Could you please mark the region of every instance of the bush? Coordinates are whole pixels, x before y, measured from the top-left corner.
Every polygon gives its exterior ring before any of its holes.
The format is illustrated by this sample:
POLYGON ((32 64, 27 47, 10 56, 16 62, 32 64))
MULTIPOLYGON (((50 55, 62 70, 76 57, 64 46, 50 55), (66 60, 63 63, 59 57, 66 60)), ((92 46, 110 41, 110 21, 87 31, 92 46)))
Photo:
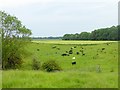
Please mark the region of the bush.
POLYGON ((43 71, 44 70, 48 72, 58 71, 62 70, 58 64, 53 60, 49 60, 51 61, 48 61, 42 64, 43 71))
POLYGON ((33 70, 39 70, 40 68, 40 61, 38 61, 35 59, 33 59, 33 61, 32 66, 33 70))
POLYGON ((11 53, 10 57, 8 57, 7 62, 4 68, 5 69, 16 69, 20 67, 22 63, 22 61, 21 57, 16 54, 18 53, 11 53))

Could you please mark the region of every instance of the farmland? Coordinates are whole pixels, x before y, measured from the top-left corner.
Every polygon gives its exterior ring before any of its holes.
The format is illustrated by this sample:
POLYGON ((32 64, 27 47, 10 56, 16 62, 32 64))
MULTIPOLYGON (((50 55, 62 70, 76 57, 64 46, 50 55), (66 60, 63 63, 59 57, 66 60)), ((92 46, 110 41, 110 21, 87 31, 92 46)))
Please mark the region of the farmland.
POLYGON ((22 53, 24 53, 24 56, 22 58, 24 62, 23 63, 20 69, 14 70, 9 70, 3 71, 3 81, 2 86, 5 88, 13 88, 17 87, 22 88, 117 88, 118 86, 118 43, 114 41, 72 41, 52 40, 39 40, 37 41, 33 41, 27 44, 25 48, 23 48, 27 51, 22 53), (41 70, 32 70, 32 61, 35 57, 36 61, 37 59, 42 65, 45 61, 54 60, 59 64, 62 69, 62 71, 50 72, 46 72, 40 69, 41 70), (68 56, 63 56, 61 55, 65 53, 72 49, 73 53, 68 56), (72 58, 75 57, 75 59, 76 65, 72 65, 71 62, 73 61, 72 58), (76 53, 79 52, 79 54, 76 53))

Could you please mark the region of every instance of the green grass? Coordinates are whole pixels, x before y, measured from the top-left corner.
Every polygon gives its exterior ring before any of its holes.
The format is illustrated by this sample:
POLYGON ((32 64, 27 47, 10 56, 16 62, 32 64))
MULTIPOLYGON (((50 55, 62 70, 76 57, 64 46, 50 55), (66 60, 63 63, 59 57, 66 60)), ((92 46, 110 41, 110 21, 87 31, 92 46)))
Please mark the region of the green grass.
POLYGON ((3 82, 3 87, 7 88, 11 87, 12 88, 102 88, 116 88, 118 84, 117 82, 118 78, 117 77, 117 73, 103 73, 87 72, 75 71, 71 71, 63 72, 65 71, 60 72, 50 73, 39 71, 15 71, 11 70, 10 72, 9 70, 9 74, 8 76, 8 71, 4 71, 3 82))
POLYGON ((0 69, 0 90, 2 87, 2 71, 0 69))
POLYGON ((27 50, 24 57, 23 58, 24 62, 22 66, 19 70, 13 70, 3 71, 3 87, 6 88, 14 87, 18 87, 37 88, 35 87, 42 88, 91 88, 117 88, 118 86, 118 43, 114 41, 66 41, 50 40, 44 41, 46 40, 42 40, 40 41, 32 41, 34 42, 28 44, 25 49, 27 50), (42 63, 49 60, 56 60, 56 62, 60 65, 63 70, 64 71, 49 73, 41 71, 43 70, 35 71, 31 70, 32 68, 32 62, 33 58, 35 58, 42 63), (73 49, 73 54, 69 56, 61 56, 61 54, 66 52, 67 51, 71 49, 69 48, 76 46, 78 47, 73 49), (85 55, 83 57, 81 54, 77 55, 76 52, 81 50, 83 47, 85 55), (73 61, 72 58, 74 56, 76 57, 75 61, 78 63, 76 65, 72 65, 71 62, 73 61), (56 46, 60 48, 60 50, 56 49, 52 49, 53 46, 56 46), (97 72, 97 68, 99 64, 101 72, 97 72), (107 43, 111 43, 108 46, 107 43), (106 49, 102 51, 102 48, 106 49), (37 51, 38 48, 41 51, 37 51))

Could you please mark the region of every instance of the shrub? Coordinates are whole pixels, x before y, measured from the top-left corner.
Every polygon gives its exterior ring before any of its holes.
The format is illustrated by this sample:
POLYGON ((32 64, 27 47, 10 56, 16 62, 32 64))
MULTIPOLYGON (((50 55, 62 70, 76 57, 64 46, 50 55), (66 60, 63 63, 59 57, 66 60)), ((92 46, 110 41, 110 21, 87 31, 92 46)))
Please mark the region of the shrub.
POLYGON ((40 68, 40 64, 41 66, 40 61, 37 61, 36 59, 33 59, 32 66, 33 70, 39 70, 40 68))
POLYGON ((48 72, 58 71, 62 70, 60 66, 53 60, 49 60, 51 61, 48 61, 42 64, 43 71, 44 70, 48 72))
POLYGON ((11 53, 10 57, 8 57, 7 62, 4 69, 16 69, 20 67, 22 63, 22 60, 20 56, 16 53, 11 53))

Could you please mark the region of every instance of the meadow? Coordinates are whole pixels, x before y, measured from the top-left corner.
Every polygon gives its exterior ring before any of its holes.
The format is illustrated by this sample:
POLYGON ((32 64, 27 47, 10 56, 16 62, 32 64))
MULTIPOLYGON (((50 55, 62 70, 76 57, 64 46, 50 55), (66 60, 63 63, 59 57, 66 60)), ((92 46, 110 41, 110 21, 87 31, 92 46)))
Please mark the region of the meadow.
POLYGON ((24 53, 23 60, 24 61, 20 69, 14 70, 5 70, 2 72, 2 76, 3 80, 2 85, 3 88, 118 88, 118 43, 114 41, 72 41, 52 40, 36 40, 38 41, 33 41, 27 44, 25 48, 23 48, 27 51, 22 53, 24 53), (35 59, 39 61, 42 65, 45 61, 54 60, 59 64, 62 69, 62 71, 50 72, 46 72, 42 70, 32 70, 32 60, 35 59), (71 49, 73 50, 73 54, 69 54, 69 56, 62 56, 62 54, 67 53, 65 52, 70 50, 71 49), (73 57, 75 57, 75 60, 76 64, 72 66, 73 57), (84 54, 79 51, 83 50, 84 54), (79 52, 79 54, 76 53, 79 52))

